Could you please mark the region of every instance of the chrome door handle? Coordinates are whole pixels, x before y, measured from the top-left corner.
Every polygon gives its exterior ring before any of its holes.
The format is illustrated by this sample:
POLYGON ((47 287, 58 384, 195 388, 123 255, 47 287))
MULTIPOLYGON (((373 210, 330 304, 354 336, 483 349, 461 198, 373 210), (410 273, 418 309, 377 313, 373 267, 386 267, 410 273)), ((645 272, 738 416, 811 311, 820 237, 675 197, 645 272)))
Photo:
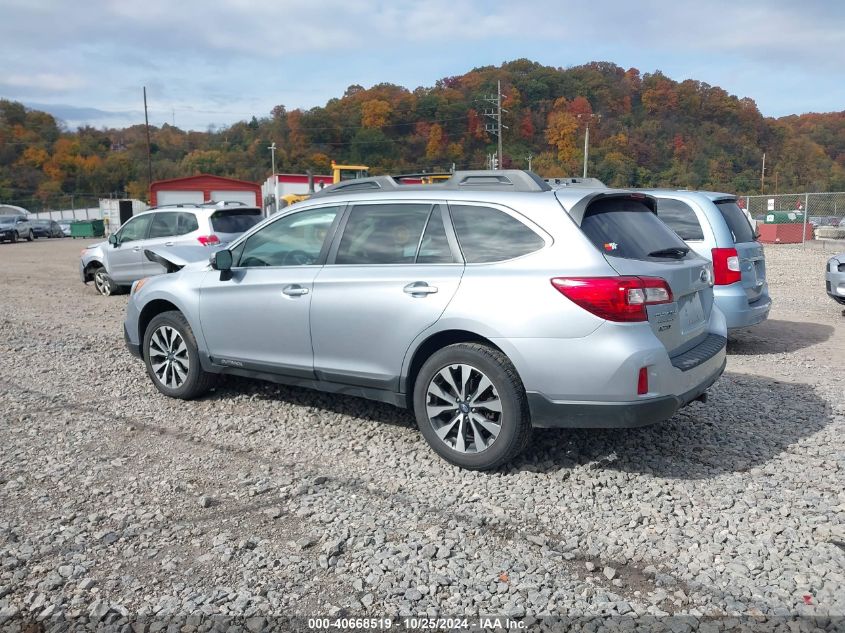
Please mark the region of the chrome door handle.
POLYGON ((404 286, 403 291, 407 294, 414 296, 423 296, 436 293, 438 292, 438 287, 430 286, 425 282, 419 281, 418 282, 414 282, 404 286))
POLYGON ((170 247, 168 246, 173 246, 174 242, 170 241, 169 242, 165 242, 164 245, 170 247))
POLYGON ((134 252, 138 252, 142 249, 139 246, 138 247, 134 247, 133 250, 134 252))
POLYGON ((293 284, 285 287, 282 291, 283 294, 289 296, 301 296, 305 295, 309 293, 309 289, 301 286, 297 284, 293 284))

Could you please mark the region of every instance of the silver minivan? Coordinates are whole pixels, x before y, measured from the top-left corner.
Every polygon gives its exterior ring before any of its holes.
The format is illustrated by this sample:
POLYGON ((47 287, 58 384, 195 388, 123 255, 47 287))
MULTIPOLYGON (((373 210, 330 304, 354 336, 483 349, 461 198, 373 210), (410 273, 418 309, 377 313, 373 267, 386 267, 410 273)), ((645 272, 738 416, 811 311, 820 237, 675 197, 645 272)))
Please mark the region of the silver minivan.
POLYGON ((724 193, 677 190, 647 190, 648 194, 657 198, 657 215, 668 225, 698 254, 712 261, 714 272, 714 294, 717 307, 724 313, 728 329, 736 329, 755 325, 765 320, 772 305, 766 280, 766 267, 763 247, 756 239, 755 231, 737 202, 736 196, 724 193))
POLYGON ((584 428, 633 427, 662 421, 704 394, 725 368, 726 327, 722 313, 713 305, 712 266, 655 216, 655 198, 634 191, 565 188, 554 190, 530 171, 457 172, 446 182, 428 185, 404 185, 387 176, 338 183, 266 220, 227 247, 197 261, 181 260, 180 249, 154 248, 149 254, 169 262, 170 273, 135 282, 127 308, 123 334, 130 352, 143 359, 154 387, 170 398, 194 398, 208 391, 218 374, 232 374, 378 400, 414 410, 422 435, 442 458, 466 468, 492 468, 513 458, 526 446, 532 427, 584 428))
POLYGON ((231 242, 264 218, 260 209, 236 203, 219 202, 200 205, 189 204, 159 207, 133 216, 105 241, 90 245, 82 251, 80 259, 80 275, 83 283, 93 282, 100 295, 108 296, 128 287, 136 280, 165 272, 165 268, 155 261, 150 260, 143 254, 146 249, 161 246, 193 245, 198 246, 219 247, 231 242))

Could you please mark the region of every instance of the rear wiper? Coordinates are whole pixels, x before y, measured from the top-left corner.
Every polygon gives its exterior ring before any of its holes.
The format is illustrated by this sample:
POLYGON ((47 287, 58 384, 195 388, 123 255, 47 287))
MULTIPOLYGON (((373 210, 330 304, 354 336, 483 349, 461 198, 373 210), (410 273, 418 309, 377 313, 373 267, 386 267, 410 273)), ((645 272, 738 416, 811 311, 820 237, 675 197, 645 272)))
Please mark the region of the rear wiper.
POLYGON ((683 258, 691 249, 687 247, 672 247, 653 251, 648 254, 649 257, 667 257, 679 259, 683 258))

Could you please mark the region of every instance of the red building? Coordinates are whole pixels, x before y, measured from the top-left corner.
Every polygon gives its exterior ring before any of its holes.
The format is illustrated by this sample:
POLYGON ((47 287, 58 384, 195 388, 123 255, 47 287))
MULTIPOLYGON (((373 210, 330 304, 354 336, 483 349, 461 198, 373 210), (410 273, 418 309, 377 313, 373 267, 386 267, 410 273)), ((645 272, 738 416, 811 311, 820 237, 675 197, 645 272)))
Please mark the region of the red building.
POLYGON ((205 174, 195 176, 155 181, 150 185, 150 205, 154 207, 171 204, 190 203, 198 204, 210 201, 236 201, 252 206, 262 207, 261 188, 256 183, 229 178, 205 174))

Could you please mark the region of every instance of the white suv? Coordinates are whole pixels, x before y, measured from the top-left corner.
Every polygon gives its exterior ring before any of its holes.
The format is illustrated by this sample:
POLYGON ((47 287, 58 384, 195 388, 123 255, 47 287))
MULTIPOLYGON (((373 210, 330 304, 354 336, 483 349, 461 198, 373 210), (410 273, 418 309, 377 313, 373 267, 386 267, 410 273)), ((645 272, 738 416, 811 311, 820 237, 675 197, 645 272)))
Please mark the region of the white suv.
POLYGON ((228 202, 159 207, 132 217, 105 241, 91 245, 82 251, 80 261, 80 273, 83 283, 94 282, 97 290, 105 297, 129 287, 135 280, 166 272, 161 265, 146 258, 143 250, 151 247, 185 245, 216 247, 229 243, 263 219, 261 209, 228 202))

